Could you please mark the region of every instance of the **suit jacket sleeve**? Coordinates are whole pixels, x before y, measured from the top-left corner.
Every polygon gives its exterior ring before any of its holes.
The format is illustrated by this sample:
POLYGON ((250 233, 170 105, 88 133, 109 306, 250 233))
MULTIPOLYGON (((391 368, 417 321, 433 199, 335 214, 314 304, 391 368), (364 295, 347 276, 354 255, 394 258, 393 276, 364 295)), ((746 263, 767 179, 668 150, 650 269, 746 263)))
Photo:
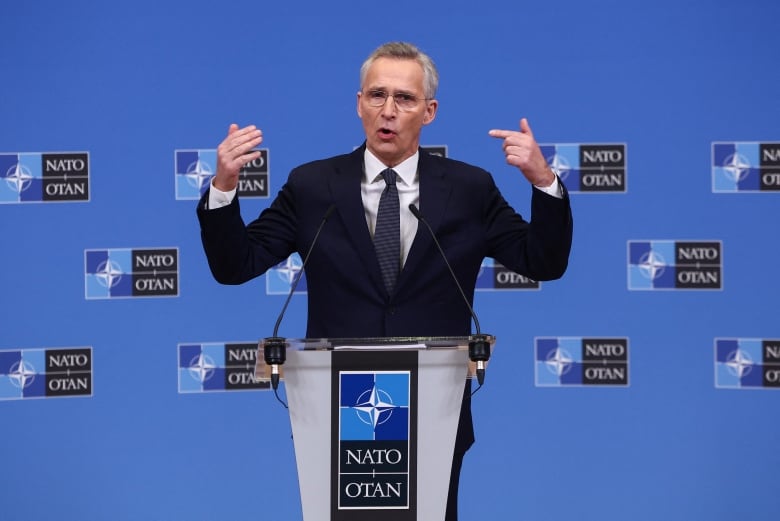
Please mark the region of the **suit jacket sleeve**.
POLYGON ((485 208, 488 234, 488 256, 492 257, 509 269, 538 281, 561 278, 567 268, 573 233, 573 222, 568 193, 561 181, 562 198, 556 198, 536 189, 532 189, 531 219, 527 222, 508 205, 494 184, 491 188, 491 196, 487 198, 488 203, 485 208))
POLYGON ((290 195, 284 186, 280 193, 271 206, 262 212, 260 217, 246 226, 241 216, 239 200, 237 196, 229 206, 211 210, 205 209, 208 198, 208 192, 204 195, 197 207, 197 214, 201 228, 201 238, 210 269, 215 279, 222 284, 240 284, 260 275, 270 268, 287 258, 295 249, 295 234, 296 218, 290 195))

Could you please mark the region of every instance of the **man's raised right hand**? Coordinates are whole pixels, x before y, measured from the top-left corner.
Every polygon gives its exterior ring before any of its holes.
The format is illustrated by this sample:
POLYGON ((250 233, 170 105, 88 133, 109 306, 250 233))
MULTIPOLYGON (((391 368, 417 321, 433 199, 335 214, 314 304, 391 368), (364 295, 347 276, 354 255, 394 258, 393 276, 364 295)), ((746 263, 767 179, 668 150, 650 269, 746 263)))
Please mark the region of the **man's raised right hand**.
POLYGON ((217 149, 217 173, 212 183, 214 187, 223 192, 228 192, 235 189, 238 183, 238 175, 244 165, 260 157, 261 151, 253 150, 262 143, 263 139, 262 131, 253 125, 238 129, 238 124, 232 123, 229 128, 227 137, 221 142, 217 149))

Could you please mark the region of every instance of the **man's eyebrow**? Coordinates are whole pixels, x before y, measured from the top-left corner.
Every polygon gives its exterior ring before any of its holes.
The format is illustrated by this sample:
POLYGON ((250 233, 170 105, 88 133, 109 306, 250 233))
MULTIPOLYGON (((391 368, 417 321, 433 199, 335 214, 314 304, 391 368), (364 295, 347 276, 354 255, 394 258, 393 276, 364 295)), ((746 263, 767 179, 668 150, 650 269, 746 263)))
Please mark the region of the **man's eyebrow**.
POLYGON ((369 92, 376 91, 381 91, 387 93, 392 96, 399 95, 406 95, 414 97, 420 97, 412 91, 405 89, 398 89, 392 92, 388 89, 384 87, 372 87, 365 90, 369 92))

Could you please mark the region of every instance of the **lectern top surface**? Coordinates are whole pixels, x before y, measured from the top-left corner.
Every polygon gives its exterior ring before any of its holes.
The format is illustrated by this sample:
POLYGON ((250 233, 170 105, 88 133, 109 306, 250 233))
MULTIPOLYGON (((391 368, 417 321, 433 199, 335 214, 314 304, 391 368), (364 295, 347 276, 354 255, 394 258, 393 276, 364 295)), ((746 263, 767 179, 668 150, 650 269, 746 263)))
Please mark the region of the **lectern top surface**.
MULTIPOLYGON (((400 348, 415 349, 431 349, 435 348, 454 349, 468 349, 470 342, 477 340, 487 342, 492 346, 495 342, 495 337, 491 335, 469 335, 471 336, 445 337, 441 336, 421 337, 372 337, 350 338, 288 338, 278 339, 285 342, 287 349, 304 350, 368 349, 396 349, 400 348)), ((268 339, 264 339, 260 341, 261 348, 268 339)))

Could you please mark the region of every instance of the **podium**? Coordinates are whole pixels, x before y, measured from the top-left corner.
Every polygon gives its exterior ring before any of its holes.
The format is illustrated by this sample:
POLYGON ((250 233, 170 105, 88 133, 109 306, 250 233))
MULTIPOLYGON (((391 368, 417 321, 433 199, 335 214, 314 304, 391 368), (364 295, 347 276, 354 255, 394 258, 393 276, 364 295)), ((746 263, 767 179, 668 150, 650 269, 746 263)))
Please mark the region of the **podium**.
MULTIPOLYGON (((470 337, 392 337, 387 338, 315 339, 286 339, 287 359, 282 368, 292 428, 304 521, 440 521, 445 515, 455 440, 466 378, 475 373, 468 357, 470 337)), ((261 340, 256 373, 258 379, 270 379, 270 370, 262 356, 264 344, 261 340)), ((495 337, 483 335, 492 350, 495 337)))

